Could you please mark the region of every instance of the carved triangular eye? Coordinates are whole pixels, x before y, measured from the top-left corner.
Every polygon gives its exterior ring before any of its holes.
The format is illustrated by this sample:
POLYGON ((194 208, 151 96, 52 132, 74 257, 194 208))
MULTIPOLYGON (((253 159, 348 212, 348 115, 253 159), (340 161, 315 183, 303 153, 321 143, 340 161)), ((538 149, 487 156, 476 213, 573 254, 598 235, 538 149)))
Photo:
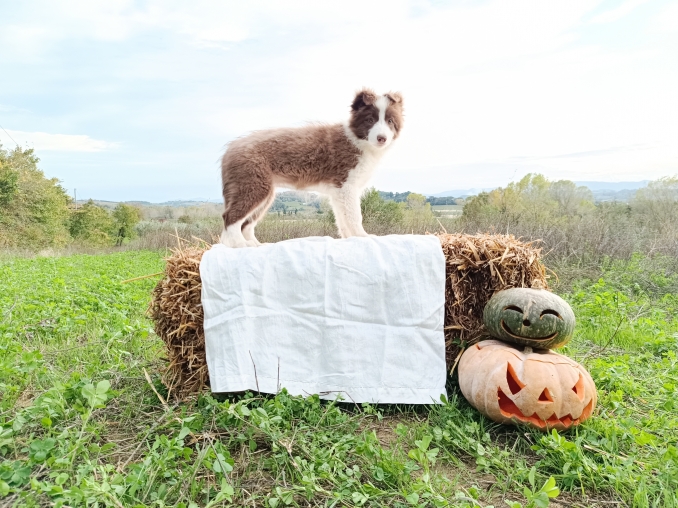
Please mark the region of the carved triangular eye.
POLYGON ((545 388, 540 395, 538 400, 541 402, 553 402, 553 399, 548 389, 549 388, 545 388))
POLYGON ((521 390, 526 386, 518 377, 515 371, 510 363, 507 363, 507 374, 506 372, 507 382, 510 390, 513 395, 517 394, 521 390))
POLYGON ((579 378, 575 386, 572 387, 572 389, 575 393, 581 402, 582 400, 583 402, 585 396, 584 379, 580 372, 579 377, 579 378))

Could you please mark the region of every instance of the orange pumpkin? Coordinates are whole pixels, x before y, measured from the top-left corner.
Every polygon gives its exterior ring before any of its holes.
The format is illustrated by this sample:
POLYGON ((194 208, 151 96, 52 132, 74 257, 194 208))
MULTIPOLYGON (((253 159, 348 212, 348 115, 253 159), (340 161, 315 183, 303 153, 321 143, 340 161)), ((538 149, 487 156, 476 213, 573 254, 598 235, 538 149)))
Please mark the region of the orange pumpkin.
POLYGON ((459 382, 462 393, 477 410, 497 422, 511 424, 526 424, 541 430, 555 429, 564 430, 576 425, 590 417, 597 403, 597 394, 594 382, 588 372, 579 364, 567 357, 548 350, 533 351, 529 346, 523 349, 495 340, 486 340, 470 347, 462 356, 459 363, 459 382))

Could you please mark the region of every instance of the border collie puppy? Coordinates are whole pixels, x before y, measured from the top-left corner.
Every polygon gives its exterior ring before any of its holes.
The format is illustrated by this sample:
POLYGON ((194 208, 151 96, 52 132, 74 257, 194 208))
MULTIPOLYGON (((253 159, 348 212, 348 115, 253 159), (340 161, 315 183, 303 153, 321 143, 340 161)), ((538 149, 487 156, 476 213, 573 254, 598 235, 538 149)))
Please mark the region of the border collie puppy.
POLYGON ((377 164, 390 145, 398 136, 403 124, 403 101, 400 93, 375 94, 371 89, 363 89, 354 96, 349 120, 343 124, 310 126, 259 131, 231 142, 222 160, 222 185, 225 208, 223 215, 224 227, 220 242, 231 247, 260 246, 254 234, 254 228, 273 202, 277 186, 316 191, 329 197, 341 237, 367 236, 362 225, 360 198, 377 164))

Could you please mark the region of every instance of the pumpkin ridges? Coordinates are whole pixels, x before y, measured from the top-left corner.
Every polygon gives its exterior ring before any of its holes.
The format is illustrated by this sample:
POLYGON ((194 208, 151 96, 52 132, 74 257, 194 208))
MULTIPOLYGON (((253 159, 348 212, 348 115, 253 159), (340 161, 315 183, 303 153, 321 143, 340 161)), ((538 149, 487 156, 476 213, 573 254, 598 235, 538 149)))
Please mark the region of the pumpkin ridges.
POLYGON ((594 393, 594 396, 589 403, 584 409, 582 412, 582 415, 577 419, 580 420, 584 420, 590 417, 593 412, 595 405, 597 401, 597 397, 594 393))
POLYGON ((465 397, 471 402, 474 407, 484 413, 492 419, 503 423, 501 414, 495 407, 495 403, 497 395, 483 389, 487 379, 491 378, 496 375, 496 369, 506 369, 505 365, 493 365, 485 359, 492 353, 491 349, 486 349, 484 341, 471 347, 463 354, 458 366, 460 388, 465 397), (466 355, 480 365, 477 375, 467 370, 472 361, 464 361, 466 355), (468 399, 467 393, 483 393, 483 399, 475 404, 468 399))
POLYGON ((459 383, 463 394, 475 408, 497 422, 514 424, 523 423, 542 430, 553 429, 564 430, 578 424, 591 416, 597 402, 595 386, 589 374, 581 365, 565 356, 551 351, 539 352, 519 352, 514 346, 494 340, 488 340, 473 346, 466 351, 459 362, 459 383), (524 386, 513 395, 510 386, 509 364, 513 373, 524 386), (584 398, 579 397, 572 388, 577 385, 584 389, 584 398), (547 388, 551 401, 539 400, 540 396, 547 388))
POLYGON ((584 379, 581 373, 579 373, 578 381, 572 389, 577 396, 580 400, 583 400, 584 394, 584 379))

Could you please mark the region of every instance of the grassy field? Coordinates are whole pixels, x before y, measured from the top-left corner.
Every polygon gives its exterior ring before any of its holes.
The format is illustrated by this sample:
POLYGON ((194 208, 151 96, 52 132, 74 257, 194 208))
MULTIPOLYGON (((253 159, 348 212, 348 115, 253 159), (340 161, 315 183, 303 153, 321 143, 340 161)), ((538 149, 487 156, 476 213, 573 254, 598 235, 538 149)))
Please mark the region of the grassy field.
POLYGON ((121 285, 122 280, 163 270, 161 254, 140 251, 91 256, 0 260, 0 506, 110 506, 114 507, 315 506, 460 506, 593 506, 678 507, 678 276, 659 261, 641 258, 604 265, 601 280, 582 280, 559 290, 572 304, 578 319, 576 337, 563 351, 587 366, 597 384, 601 400, 593 418, 571 432, 542 434, 522 428, 498 426, 471 409, 451 380, 447 404, 433 407, 346 405, 292 397, 283 392, 274 397, 248 394, 230 398, 203 396, 187 404, 164 404, 154 390, 164 393, 157 374, 163 364, 161 344, 144 314, 155 278, 121 285))

